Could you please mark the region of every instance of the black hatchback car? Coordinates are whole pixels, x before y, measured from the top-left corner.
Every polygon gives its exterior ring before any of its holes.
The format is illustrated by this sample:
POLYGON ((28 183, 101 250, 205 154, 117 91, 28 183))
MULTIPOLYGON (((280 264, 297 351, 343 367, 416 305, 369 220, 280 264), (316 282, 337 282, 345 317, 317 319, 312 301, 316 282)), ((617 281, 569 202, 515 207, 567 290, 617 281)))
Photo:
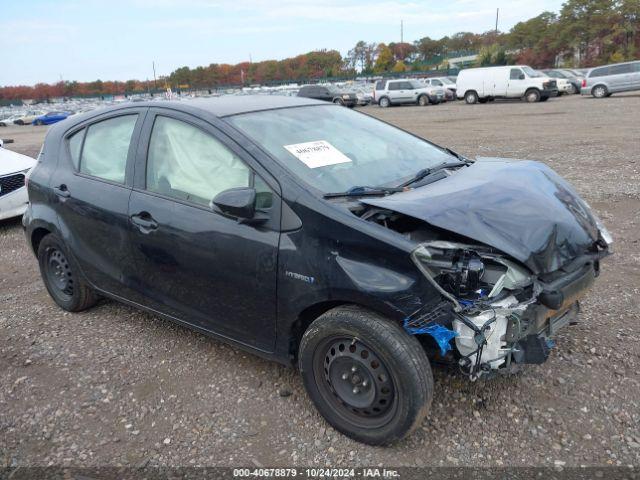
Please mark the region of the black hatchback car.
POLYGON ((358 102, 358 100, 356 93, 341 90, 334 86, 330 85, 306 85, 301 87, 297 95, 299 97, 309 98, 334 103, 352 108, 356 106, 358 102))
POLYGON ((309 99, 255 96, 158 103, 135 103, 89 113, 58 123, 49 130, 40 156, 28 179, 29 205, 23 220, 28 242, 37 256, 44 283, 55 302, 66 311, 79 311, 93 306, 100 297, 108 297, 148 311, 278 361, 299 367, 306 389, 321 413, 336 429, 363 442, 380 445, 399 439, 419 425, 429 410, 433 389, 431 361, 455 364, 471 379, 509 371, 519 364, 545 362, 558 329, 577 320, 578 300, 598 275, 600 260, 610 252, 611 237, 591 210, 567 182, 541 163, 490 158, 473 161, 366 115, 309 99))

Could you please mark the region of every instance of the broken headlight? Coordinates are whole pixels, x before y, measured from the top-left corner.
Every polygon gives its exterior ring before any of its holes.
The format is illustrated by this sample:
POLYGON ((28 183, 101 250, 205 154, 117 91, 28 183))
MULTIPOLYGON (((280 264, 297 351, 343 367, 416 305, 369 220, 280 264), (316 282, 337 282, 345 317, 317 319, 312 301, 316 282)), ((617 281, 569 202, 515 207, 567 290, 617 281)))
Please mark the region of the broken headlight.
POLYGON ((435 241, 422 244, 413 252, 412 257, 417 266, 440 291, 446 293, 446 297, 456 301, 464 300, 468 301, 489 300, 499 296, 505 289, 512 291, 521 289, 532 284, 532 279, 527 270, 502 256, 483 248, 450 242, 435 241))

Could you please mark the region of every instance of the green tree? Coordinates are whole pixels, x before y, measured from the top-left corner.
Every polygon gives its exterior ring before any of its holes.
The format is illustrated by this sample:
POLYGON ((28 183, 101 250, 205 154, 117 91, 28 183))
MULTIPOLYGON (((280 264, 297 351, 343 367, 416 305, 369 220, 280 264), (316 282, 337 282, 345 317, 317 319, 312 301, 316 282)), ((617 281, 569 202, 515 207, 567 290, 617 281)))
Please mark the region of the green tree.
POLYGON ((384 43, 379 43, 377 50, 377 58, 374 67, 374 72, 381 73, 390 71, 394 64, 394 59, 393 54, 390 48, 384 43))

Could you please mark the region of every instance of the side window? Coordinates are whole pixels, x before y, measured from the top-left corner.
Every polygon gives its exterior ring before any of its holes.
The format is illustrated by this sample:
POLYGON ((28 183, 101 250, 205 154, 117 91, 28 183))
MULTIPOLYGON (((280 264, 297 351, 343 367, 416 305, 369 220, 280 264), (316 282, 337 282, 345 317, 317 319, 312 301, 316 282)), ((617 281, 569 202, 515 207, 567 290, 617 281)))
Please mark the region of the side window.
POLYGON ((617 74, 624 74, 631 73, 632 71, 632 65, 630 64, 622 64, 624 65, 619 65, 611 66, 610 69, 610 74, 614 75, 617 74))
POLYGON ((410 82, 401 82, 401 89, 406 90, 410 90, 414 88, 410 82))
POLYGON ((80 157, 82 142, 84 137, 85 129, 83 129, 73 134, 68 140, 69 151, 72 162, 75 169, 77 170, 79 169, 80 157))
POLYGON ((196 127, 182 121, 166 117, 158 116, 154 123, 150 141, 147 159, 146 184, 147 190, 208 207, 210 202, 218 193, 231 188, 249 186, 250 170, 237 156, 215 138, 196 127))
POLYGON ((640 72, 640 62, 637 62, 632 64, 634 72, 640 72))
POLYGON ((384 88, 384 81, 377 81, 375 85, 375 90, 383 90, 384 88))
POLYGON ((88 127, 80 161, 80 171, 87 174, 119 183, 124 183, 125 179, 126 164, 131 140, 138 114, 116 117, 93 124, 88 127))
POLYGON ((436 86, 443 86, 442 82, 439 80, 432 80, 432 84, 436 86))
POLYGON ((598 68, 593 70, 589 76, 590 78, 594 77, 598 77, 605 76, 609 74, 609 67, 601 67, 603 68, 598 68))
POLYGON ((401 83, 399 82, 389 82, 388 85, 388 90, 399 90, 400 88, 401 83))
POLYGON ((511 69, 510 70, 510 79, 512 80, 516 80, 520 79, 520 75, 522 74, 522 70, 521 70, 517 68, 513 68, 511 69))

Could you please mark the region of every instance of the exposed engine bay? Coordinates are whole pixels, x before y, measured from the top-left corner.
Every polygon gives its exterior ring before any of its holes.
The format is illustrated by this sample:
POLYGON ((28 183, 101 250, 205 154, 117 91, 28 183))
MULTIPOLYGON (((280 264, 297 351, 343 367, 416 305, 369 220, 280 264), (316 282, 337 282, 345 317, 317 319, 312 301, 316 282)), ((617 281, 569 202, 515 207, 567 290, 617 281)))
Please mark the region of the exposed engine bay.
POLYGON ((497 372, 506 373, 512 371, 517 363, 544 363, 554 343, 551 337, 559 328, 570 323, 575 323, 579 307, 578 298, 591 284, 598 271, 597 253, 572 266, 575 270, 556 274, 556 284, 546 282, 540 275, 534 275, 528 268, 493 248, 430 226, 411 217, 392 211, 374 208, 361 212, 361 217, 402 234, 417 244, 410 257, 425 278, 440 294, 442 298, 422 306, 405 320, 404 327, 411 334, 432 336, 438 345, 442 357, 452 354, 461 371, 473 381, 484 375, 497 372), (451 343, 456 345, 452 352, 451 343))

